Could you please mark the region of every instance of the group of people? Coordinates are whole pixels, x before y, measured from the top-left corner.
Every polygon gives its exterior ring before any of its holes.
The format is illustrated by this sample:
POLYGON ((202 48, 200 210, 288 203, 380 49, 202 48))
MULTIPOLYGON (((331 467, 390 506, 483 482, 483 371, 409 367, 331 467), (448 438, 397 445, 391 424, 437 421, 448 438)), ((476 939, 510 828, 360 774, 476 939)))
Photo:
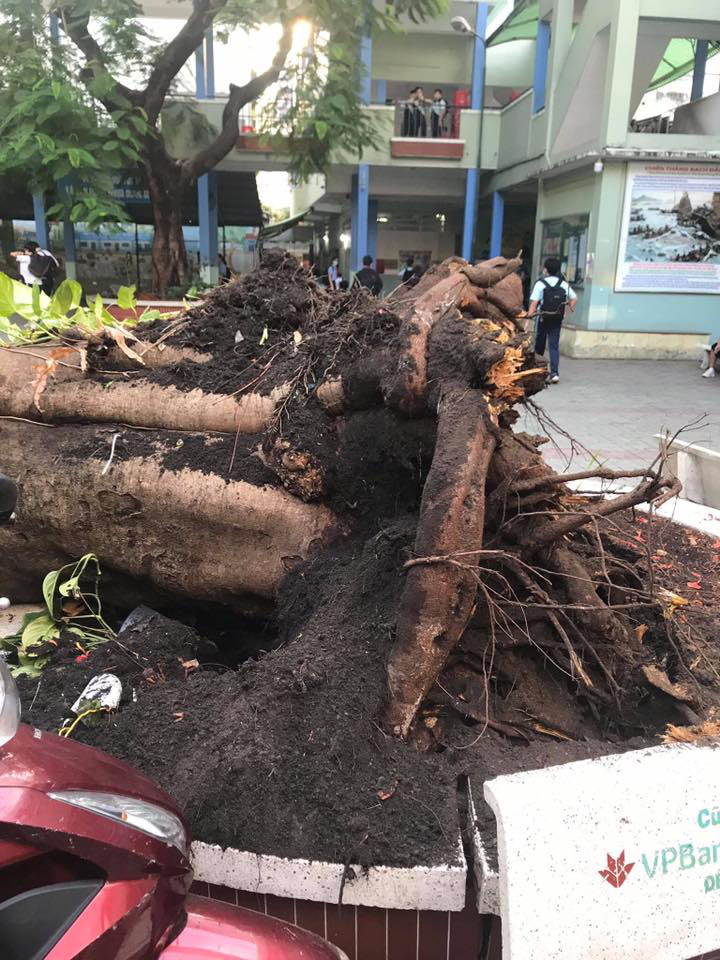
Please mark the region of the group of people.
POLYGON ((42 292, 51 296, 55 288, 59 266, 59 262, 49 250, 43 248, 35 241, 28 241, 22 251, 14 251, 10 254, 16 261, 22 282, 29 286, 38 284, 42 292))
MULTIPOLYGON (((366 288, 375 296, 380 296, 383 290, 383 278, 375 266, 371 255, 364 255, 362 268, 355 273, 352 282, 353 287, 360 286, 366 288)), ((331 290, 347 290, 349 285, 342 275, 338 256, 334 256, 331 261, 326 274, 321 278, 321 282, 331 290)), ((415 264, 414 257, 410 256, 406 260, 401 277, 401 283, 409 287, 415 286, 425 272, 422 264, 415 264)), ((304 268, 308 273, 314 274, 314 269, 309 255, 304 255, 302 262, 304 268)))
POLYGON ((447 135, 447 119, 449 111, 448 104, 441 89, 435 88, 431 99, 427 100, 422 87, 418 86, 411 90, 404 106, 401 135, 405 137, 428 137, 428 116, 429 114, 431 135, 434 138, 439 138, 447 135))

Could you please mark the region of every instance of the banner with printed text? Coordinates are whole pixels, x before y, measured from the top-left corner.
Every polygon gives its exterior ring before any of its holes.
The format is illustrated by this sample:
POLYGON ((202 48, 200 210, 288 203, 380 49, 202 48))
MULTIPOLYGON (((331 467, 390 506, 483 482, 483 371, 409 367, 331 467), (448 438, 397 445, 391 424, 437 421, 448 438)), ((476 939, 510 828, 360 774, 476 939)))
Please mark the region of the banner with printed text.
POLYGON ((720 293, 720 166, 696 164, 629 163, 628 168, 615 289, 621 292, 720 293))

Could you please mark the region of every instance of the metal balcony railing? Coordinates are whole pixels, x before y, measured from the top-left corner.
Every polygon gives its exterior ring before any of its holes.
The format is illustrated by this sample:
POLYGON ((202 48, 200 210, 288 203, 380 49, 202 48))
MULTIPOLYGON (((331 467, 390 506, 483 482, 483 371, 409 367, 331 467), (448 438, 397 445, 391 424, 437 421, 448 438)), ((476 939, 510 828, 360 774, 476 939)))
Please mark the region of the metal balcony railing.
POLYGON ((443 105, 428 101, 421 102, 410 100, 408 101, 398 101, 395 106, 394 129, 394 137, 407 137, 427 139, 460 139, 460 120, 462 108, 451 105, 443 105))

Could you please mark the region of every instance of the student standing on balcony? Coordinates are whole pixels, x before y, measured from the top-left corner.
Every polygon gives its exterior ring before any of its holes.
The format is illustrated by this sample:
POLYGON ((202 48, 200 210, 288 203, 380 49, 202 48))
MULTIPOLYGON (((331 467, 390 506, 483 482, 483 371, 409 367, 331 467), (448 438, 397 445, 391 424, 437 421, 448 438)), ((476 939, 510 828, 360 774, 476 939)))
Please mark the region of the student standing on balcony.
POLYGON ((425 137, 427 134, 427 123, 425 115, 425 106, 426 102, 423 89, 418 86, 410 91, 409 97, 405 104, 401 136, 407 137, 425 137))
POLYGON ((445 123, 448 111, 448 105, 441 89, 438 88, 434 91, 430 109, 431 111, 431 123, 432 137, 437 139, 446 135, 445 123))
POLYGON ((528 313, 530 317, 538 315, 535 344, 535 353, 541 356, 545 354, 546 342, 549 348, 550 362, 549 384, 559 383, 559 344, 561 328, 567 306, 574 313, 577 301, 577 296, 566 280, 562 277, 560 260, 551 256, 544 263, 543 277, 536 282, 532 292, 528 313))

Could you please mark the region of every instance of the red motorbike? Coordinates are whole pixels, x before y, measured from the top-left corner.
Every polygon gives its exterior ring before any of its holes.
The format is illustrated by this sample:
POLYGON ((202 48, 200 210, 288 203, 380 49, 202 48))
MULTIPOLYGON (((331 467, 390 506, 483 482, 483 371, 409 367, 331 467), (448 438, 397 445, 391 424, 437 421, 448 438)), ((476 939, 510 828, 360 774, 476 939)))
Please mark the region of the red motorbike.
POLYGON ((206 960, 348 960, 342 952, 325 941, 294 926, 248 910, 188 894, 192 879, 187 823, 170 798, 144 776, 102 752, 20 723, 19 695, 7 665, 0 658, 0 958, 8 960, 206 960))

